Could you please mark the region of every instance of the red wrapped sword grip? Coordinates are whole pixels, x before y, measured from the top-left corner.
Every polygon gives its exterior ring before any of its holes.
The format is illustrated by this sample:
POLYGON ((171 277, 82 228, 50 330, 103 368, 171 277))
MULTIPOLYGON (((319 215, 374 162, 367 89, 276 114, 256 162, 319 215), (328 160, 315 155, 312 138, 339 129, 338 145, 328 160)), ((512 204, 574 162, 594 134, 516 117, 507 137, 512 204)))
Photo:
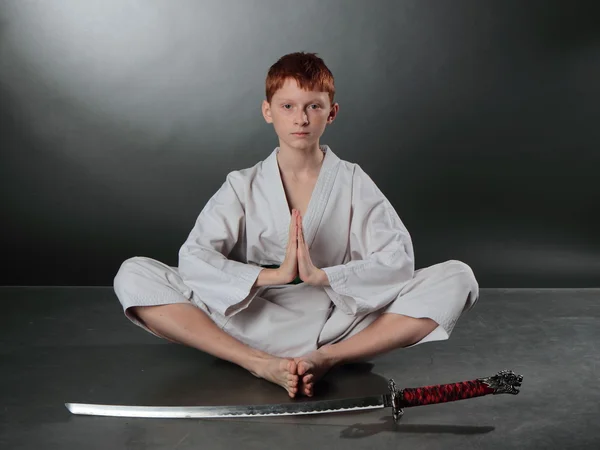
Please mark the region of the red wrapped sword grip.
POLYGON ((417 388, 406 388, 402 390, 402 395, 400 401, 402 407, 418 406, 441 403, 465 399, 491 394, 496 391, 479 380, 474 380, 470 381, 460 382, 450 384, 436 385, 417 388))

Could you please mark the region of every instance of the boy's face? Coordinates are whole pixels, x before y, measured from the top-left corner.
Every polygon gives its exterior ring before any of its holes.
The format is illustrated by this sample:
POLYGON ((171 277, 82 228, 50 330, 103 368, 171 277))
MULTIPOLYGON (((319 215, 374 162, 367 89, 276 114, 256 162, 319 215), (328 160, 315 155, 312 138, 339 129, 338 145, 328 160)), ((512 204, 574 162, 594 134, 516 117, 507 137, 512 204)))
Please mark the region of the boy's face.
POLYGON ((323 133, 327 125, 333 122, 339 109, 339 104, 330 105, 329 94, 325 92, 302 90, 293 78, 288 78, 280 89, 276 91, 271 100, 271 105, 264 99, 262 107, 263 116, 268 123, 273 123, 279 139, 289 146, 297 148, 305 148, 317 145, 320 137, 323 133), (300 131, 309 133, 303 137, 292 134, 300 131))

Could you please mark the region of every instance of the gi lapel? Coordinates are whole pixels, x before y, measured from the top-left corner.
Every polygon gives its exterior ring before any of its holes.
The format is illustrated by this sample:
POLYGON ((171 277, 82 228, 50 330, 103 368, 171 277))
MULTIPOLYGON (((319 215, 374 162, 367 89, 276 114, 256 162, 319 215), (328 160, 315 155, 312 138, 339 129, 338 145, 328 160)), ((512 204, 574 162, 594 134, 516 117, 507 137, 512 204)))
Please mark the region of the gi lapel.
MULTIPOLYGON (((325 153, 324 159, 305 215, 303 218, 303 226, 305 239, 309 249, 315 237, 334 183, 339 165, 339 159, 326 144, 320 146, 325 153)), ((290 208, 287 199, 279 170, 279 167, 276 156, 279 148, 278 146, 271 154, 269 168, 272 174, 270 178, 278 185, 273 187, 272 193, 275 203, 272 213, 277 223, 279 236, 283 249, 287 246, 289 234, 289 226, 291 218, 290 208)))

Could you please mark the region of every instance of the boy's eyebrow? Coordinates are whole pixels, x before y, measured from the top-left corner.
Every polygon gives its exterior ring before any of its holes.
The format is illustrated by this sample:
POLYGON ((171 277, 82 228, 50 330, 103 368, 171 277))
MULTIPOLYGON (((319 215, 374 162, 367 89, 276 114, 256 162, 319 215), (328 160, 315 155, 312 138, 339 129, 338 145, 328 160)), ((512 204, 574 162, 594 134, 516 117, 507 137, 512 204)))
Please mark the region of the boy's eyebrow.
MULTIPOLYGON (((322 100, 318 98, 312 98, 314 99, 310 99, 309 102, 322 102, 322 100)), ((279 100, 282 101, 294 102, 293 101, 292 99, 284 98, 283 98, 279 100)))

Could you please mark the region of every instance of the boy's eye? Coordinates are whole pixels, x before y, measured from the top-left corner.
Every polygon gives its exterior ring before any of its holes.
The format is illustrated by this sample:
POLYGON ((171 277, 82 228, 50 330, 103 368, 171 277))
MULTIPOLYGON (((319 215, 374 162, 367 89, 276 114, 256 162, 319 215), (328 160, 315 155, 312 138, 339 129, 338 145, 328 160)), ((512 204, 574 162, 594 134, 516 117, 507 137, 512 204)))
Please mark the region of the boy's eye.
MULTIPOLYGON (((316 104, 313 104, 309 106, 314 106, 318 107, 320 106, 316 104)), ((291 106, 290 104, 286 104, 282 106, 285 106, 283 107, 291 106)), ((288 109, 287 107, 286 109, 288 109)))

